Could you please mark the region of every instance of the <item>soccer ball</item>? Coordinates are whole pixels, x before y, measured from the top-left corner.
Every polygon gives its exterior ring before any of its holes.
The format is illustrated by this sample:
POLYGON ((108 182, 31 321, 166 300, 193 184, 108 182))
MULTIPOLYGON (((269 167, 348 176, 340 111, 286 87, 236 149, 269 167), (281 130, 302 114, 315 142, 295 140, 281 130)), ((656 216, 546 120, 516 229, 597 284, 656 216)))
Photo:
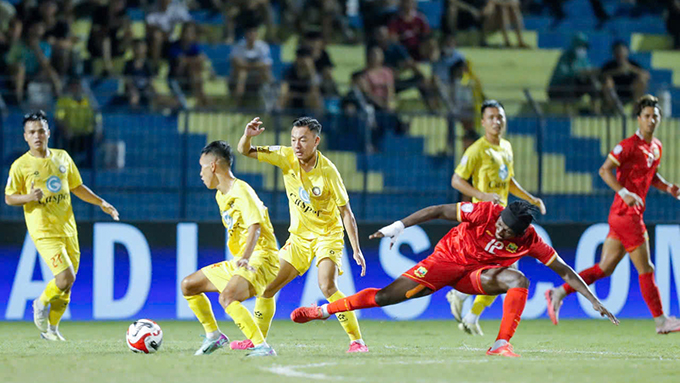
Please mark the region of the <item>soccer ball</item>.
POLYGON ((131 351, 138 353, 146 353, 144 354, 155 353, 160 348, 163 338, 163 333, 159 325, 154 321, 146 319, 140 319, 131 324, 128 329, 126 335, 126 342, 131 351))

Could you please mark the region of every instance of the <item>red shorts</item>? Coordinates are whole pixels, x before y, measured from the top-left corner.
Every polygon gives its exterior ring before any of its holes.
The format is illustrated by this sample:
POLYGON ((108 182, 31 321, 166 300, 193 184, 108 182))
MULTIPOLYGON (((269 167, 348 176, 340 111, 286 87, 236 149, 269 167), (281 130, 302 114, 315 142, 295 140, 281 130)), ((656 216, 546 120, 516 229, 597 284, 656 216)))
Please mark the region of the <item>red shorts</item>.
POLYGON ((631 215, 610 215, 608 221, 610 230, 606 238, 613 238, 621 242, 625 249, 629 253, 646 242, 649 238, 645 225, 641 216, 631 215))
POLYGON ((502 267, 501 265, 462 265, 448 258, 445 254, 436 251, 434 253, 423 260, 404 273, 402 275, 415 281, 434 291, 437 291, 446 286, 450 286, 463 293, 479 295, 487 295, 483 289, 481 283, 481 272, 487 269, 502 267))

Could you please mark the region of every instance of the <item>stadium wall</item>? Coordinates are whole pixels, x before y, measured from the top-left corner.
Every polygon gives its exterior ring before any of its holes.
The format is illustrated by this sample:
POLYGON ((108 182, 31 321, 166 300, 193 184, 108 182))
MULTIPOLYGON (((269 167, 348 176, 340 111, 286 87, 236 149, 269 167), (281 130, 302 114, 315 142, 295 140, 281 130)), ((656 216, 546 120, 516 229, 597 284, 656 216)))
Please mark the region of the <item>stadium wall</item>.
MULTIPOLYGON (((81 250, 81 264, 67 317, 73 320, 111 320, 147 317, 158 320, 169 319, 193 319, 192 314, 179 291, 179 280, 200 267, 229 258, 224 228, 218 224, 174 223, 80 223, 79 227, 81 250)), ((384 286, 431 252, 435 244, 452 226, 443 224, 431 224, 407 229, 391 251, 387 240, 366 240, 367 235, 379 229, 380 225, 360 225, 363 251, 367 261, 367 275, 360 278, 360 269, 346 250, 343 262, 345 272, 339 279, 340 290, 349 295, 363 288, 384 286)), ((0 223, 0 310, 3 320, 32 320, 30 302, 38 296, 51 275, 47 266, 41 261, 22 223, 0 223)), ((665 311, 678 315, 680 283, 680 225, 652 225, 648 227, 658 282, 665 311)), ((557 250, 564 259, 578 270, 591 266, 597 258, 608 229, 605 223, 589 225, 546 225, 538 230, 557 250)), ((627 256, 611 278, 596 283, 597 294, 611 311, 623 318, 648 318, 649 313, 639 291, 637 274, 627 256)), ((451 317, 445 295, 446 289, 430 296, 390 307, 366 310, 360 313, 362 318, 383 320, 446 319, 451 317)), ((528 302, 524 314, 525 318, 546 318, 546 307, 543 292, 560 282, 560 277, 530 257, 520 261, 520 268, 532 282, 528 302)), ((316 268, 312 267, 306 275, 296 279, 278 294, 276 319, 286 319, 294 308, 316 302, 325 302, 317 286, 316 268)), ((561 318, 594 318, 599 317, 583 297, 572 296, 567 299, 561 312, 561 318)), ((485 314, 486 319, 499 318, 503 307, 497 302, 485 314)), ((285 223, 274 226, 279 242, 283 243, 287 236, 285 223)), ((215 310, 219 320, 226 317, 222 310, 215 310)), ((220 308, 213 293, 213 307, 220 308)), ((246 304, 251 309, 254 304, 252 300, 246 304)))

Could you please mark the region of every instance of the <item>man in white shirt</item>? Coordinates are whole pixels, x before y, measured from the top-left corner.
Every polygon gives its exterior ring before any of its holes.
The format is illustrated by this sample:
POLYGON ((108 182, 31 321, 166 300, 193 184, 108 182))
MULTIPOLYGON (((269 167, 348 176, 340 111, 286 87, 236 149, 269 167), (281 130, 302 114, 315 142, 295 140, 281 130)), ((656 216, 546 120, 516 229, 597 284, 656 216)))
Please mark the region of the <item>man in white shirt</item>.
POLYGON ((168 45, 176 25, 193 20, 184 2, 169 0, 159 0, 158 4, 154 11, 150 12, 146 18, 147 30, 147 38, 150 43, 150 54, 154 70, 157 70, 162 55, 168 45))
POLYGON ((272 78, 271 67, 273 62, 269 45, 258 38, 258 25, 251 25, 246 28, 245 34, 243 39, 233 46, 230 56, 232 71, 229 81, 234 100, 241 105, 245 98, 250 99, 255 98, 263 84, 269 83, 272 78))

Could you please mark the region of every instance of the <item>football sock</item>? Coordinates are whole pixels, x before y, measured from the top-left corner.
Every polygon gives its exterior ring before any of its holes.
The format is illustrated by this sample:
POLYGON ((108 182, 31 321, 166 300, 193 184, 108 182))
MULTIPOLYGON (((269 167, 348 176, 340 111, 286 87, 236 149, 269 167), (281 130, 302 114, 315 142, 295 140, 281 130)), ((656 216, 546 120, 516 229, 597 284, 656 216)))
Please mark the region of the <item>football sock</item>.
POLYGON ((455 290, 452 290, 454 295, 456 295, 459 299, 464 301, 465 300, 470 297, 470 294, 463 293, 458 291, 454 289, 455 290))
POLYGON ((496 340, 504 340, 509 341, 514 334, 520 321, 521 315, 525 307, 528 295, 528 289, 524 288, 510 288, 506 295, 503 307, 503 313, 498 336, 496 340))
POLYGON ((254 318, 255 322, 260 329, 265 340, 271 325, 272 319, 275 314, 276 310, 276 305, 274 297, 270 298, 258 297, 255 304, 254 311, 254 318))
POLYGON ((51 325, 57 326, 59 324, 60 320, 65 312, 68 305, 70 301, 71 290, 66 291, 68 292, 63 293, 56 297, 50 302, 49 323, 51 325))
POLYGON ((662 305, 659 290, 655 281, 655 277, 653 272, 649 272, 651 273, 640 274, 639 279, 640 289, 643 297, 653 317, 655 318, 663 315, 662 305))
POLYGON ((368 288, 363 290, 362 290, 355 294, 348 297, 335 300, 326 306, 327 313, 330 315, 340 312, 355 310, 374 307, 379 307, 375 301, 375 296, 379 289, 375 288, 368 288))
POLYGON ((190 308, 204 328, 206 334, 209 334, 219 330, 210 302, 206 294, 202 293, 197 295, 187 296, 184 297, 187 301, 190 308))
POLYGON ((496 295, 477 295, 475 299, 471 308, 470 313, 471 313, 478 317, 485 309, 493 304, 497 297, 496 295))
POLYGON ((245 336, 246 338, 251 340, 254 346, 257 346, 264 343, 264 338, 262 333, 247 308, 238 301, 234 301, 229 304, 225 310, 245 336))
MULTIPOLYGON (((359 340, 363 338, 362 337, 357 318, 355 313, 351 311, 335 314, 338 320, 349 337, 351 341, 359 340)), ((328 302, 332 303, 340 300, 347 299, 343 293, 338 290, 332 296, 327 298, 328 302)), ((375 301, 373 298, 373 302, 375 301)))
MULTIPOLYGON (((585 281, 586 285, 590 285, 596 281, 605 277, 605 273, 600 268, 599 264, 596 264, 590 268, 584 270, 579 273, 580 277, 585 281)), ((564 290, 566 295, 568 295, 576 291, 569 285, 565 283, 562 286, 564 290)))
POLYGON ((55 279, 50 280, 41 294, 39 298, 39 302, 46 306, 50 304, 52 300, 56 298, 64 292, 57 287, 55 279))

